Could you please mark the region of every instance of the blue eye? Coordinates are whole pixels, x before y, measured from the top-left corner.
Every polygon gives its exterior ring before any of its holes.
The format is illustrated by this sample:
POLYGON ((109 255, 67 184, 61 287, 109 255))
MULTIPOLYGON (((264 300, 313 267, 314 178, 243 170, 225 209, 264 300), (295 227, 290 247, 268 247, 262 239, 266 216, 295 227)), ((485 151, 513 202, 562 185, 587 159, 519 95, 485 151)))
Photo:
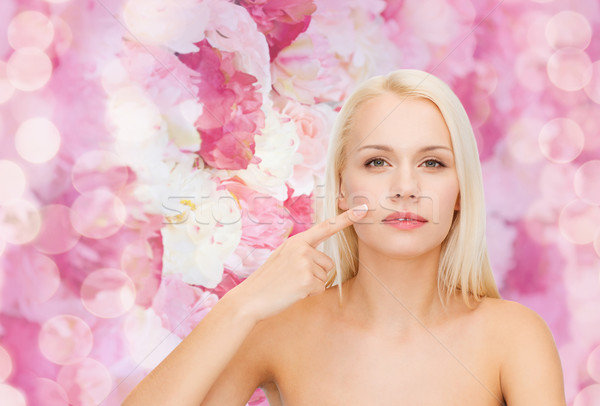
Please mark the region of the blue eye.
POLYGON ((438 164, 437 166, 433 166, 425 165, 430 168, 445 167, 445 165, 441 162, 435 159, 429 159, 425 161, 425 163, 432 162, 438 164))
POLYGON ((384 162, 386 161, 381 158, 373 158, 364 163, 366 167, 380 167, 382 166, 376 165, 372 166, 371 163, 378 162, 384 162))

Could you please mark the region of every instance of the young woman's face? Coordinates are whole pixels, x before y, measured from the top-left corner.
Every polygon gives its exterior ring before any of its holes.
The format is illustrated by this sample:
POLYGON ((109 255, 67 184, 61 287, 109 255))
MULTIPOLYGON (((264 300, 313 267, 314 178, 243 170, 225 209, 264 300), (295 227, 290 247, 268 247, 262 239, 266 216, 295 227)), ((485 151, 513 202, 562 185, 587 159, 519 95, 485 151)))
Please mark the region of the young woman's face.
POLYGON ((359 240, 391 256, 414 256, 437 247, 448 234, 455 210, 459 210, 459 187, 450 135, 442 115, 435 103, 423 98, 410 98, 404 99, 392 94, 383 94, 362 104, 355 113, 348 146, 346 164, 341 175, 340 191, 344 196, 337 201, 340 209, 344 210, 366 202, 370 211, 355 227, 359 240), (405 223, 383 221, 393 212, 411 212, 425 219, 417 228, 409 228, 405 223))

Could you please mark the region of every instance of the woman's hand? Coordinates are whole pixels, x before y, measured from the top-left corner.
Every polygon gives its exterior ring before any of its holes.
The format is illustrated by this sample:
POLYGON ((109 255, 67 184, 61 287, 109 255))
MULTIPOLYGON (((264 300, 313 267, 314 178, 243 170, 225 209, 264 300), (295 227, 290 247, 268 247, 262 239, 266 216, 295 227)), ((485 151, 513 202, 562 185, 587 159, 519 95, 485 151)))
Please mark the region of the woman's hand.
POLYGON ((366 204, 344 212, 330 219, 325 220, 304 231, 289 238, 274 251, 270 255, 262 266, 255 271, 245 280, 226 294, 228 297, 236 296, 242 306, 250 306, 258 321, 278 313, 297 301, 304 298, 324 291, 328 273, 334 266, 334 261, 327 255, 316 249, 319 244, 339 231, 351 225, 365 215, 367 211, 366 204))

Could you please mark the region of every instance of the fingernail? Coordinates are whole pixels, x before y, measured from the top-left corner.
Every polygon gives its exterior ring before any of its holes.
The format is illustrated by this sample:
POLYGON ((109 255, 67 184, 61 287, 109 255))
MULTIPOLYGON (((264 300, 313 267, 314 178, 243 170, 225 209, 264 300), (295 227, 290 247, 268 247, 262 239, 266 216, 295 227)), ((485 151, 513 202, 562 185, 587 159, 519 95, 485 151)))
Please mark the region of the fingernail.
POLYGON ((367 213, 368 209, 368 208, 367 204, 362 204, 362 205, 355 207, 352 210, 355 216, 360 217, 364 216, 367 213))

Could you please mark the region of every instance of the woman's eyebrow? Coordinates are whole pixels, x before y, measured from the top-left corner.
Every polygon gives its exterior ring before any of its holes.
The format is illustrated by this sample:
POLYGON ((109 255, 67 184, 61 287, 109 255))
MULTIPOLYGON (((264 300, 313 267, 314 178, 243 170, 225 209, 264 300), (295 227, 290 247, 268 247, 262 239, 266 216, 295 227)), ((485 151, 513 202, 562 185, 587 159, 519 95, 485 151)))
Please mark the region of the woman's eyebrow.
MULTIPOLYGON (((361 147, 356 151, 360 151, 368 148, 382 150, 390 152, 393 152, 393 148, 387 145, 366 145, 361 147)), ((445 149, 451 152, 452 152, 451 148, 441 145, 429 145, 431 146, 426 146, 418 150, 417 152, 424 152, 432 150, 441 149, 445 149)))

